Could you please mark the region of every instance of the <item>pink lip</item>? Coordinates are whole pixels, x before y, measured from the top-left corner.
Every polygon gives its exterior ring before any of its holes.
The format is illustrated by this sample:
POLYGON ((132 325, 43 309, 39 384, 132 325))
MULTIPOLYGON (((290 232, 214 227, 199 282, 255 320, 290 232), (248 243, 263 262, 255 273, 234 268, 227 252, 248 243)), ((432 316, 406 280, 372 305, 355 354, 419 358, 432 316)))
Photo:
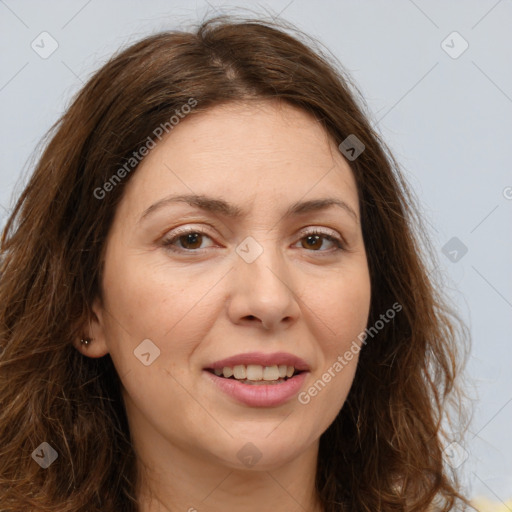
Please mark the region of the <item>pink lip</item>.
POLYGON ((233 367, 237 365, 247 365, 251 364, 265 366, 281 365, 294 366, 295 369, 301 371, 309 371, 309 365, 302 359, 292 354, 282 352, 278 352, 271 354, 266 354, 258 352, 251 352, 253 353, 240 354, 214 362, 204 369, 221 369, 225 367, 233 367))
MULTIPOLYGON (((245 384, 237 380, 220 377, 206 370, 202 373, 208 378, 224 392, 232 397, 239 402, 252 407, 275 407, 281 405, 286 402, 297 394, 302 386, 308 372, 303 372, 294 376, 279 384, 266 384, 257 385, 245 384)), ((231 366, 232 363, 230 363, 223 366, 231 366)))

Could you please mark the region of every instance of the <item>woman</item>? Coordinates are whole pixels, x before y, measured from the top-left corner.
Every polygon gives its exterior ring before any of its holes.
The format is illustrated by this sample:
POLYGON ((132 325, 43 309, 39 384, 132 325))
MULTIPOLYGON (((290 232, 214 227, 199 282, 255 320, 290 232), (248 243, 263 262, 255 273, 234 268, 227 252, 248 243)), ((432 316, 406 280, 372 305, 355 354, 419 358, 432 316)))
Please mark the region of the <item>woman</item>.
POLYGON ((441 423, 450 403, 461 404, 455 380, 460 364, 455 341, 467 331, 437 292, 421 251, 428 249, 411 195, 397 167, 349 90, 348 82, 322 54, 275 24, 218 17, 202 24, 196 33, 166 32, 150 36, 117 54, 90 79, 60 120, 3 233, 0 292, 1 495, 2 510, 116 511, 223 510, 330 511, 453 510, 467 505, 443 456, 441 423))

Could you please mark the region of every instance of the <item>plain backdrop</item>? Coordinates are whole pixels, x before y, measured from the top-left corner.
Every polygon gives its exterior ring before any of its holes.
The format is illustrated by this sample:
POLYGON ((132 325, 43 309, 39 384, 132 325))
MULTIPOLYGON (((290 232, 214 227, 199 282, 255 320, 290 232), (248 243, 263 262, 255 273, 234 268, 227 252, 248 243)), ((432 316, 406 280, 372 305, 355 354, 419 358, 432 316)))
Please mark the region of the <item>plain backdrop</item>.
POLYGON ((398 0, 394 1, 278 0, 271 2, 241 2, 165 0, 138 1, 104 0, 56 1, 0 0, 0 105, 1 109, 0 226, 33 166, 34 151, 39 140, 62 113, 73 96, 92 73, 118 48, 159 30, 188 26, 209 14, 233 12, 249 15, 236 7, 265 15, 280 15, 325 45, 350 73, 366 99, 376 125, 398 159, 405 174, 420 199, 444 276, 445 290, 456 303, 459 312, 471 329, 473 344, 468 367, 471 382, 467 389, 476 401, 474 417, 464 451, 458 453, 459 467, 472 496, 486 496, 498 502, 512 499, 512 273, 511 269, 512 241, 512 4, 511 0, 454 1, 398 0))

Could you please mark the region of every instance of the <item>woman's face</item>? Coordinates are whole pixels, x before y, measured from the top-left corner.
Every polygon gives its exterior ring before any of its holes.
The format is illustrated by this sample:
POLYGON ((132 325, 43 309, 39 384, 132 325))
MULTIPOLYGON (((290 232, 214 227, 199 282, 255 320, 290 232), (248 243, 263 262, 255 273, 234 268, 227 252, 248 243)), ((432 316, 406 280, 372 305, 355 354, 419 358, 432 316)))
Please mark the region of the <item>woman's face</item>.
POLYGON ((256 466, 269 469, 316 448, 317 441, 338 414, 346 398, 356 370, 359 341, 357 337, 366 327, 370 302, 370 281, 362 235, 356 184, 348 164, 317 122, 299 109, 272 103, 221 106, 185 119, 145 157, 124 192, 107 242, 103 280, 103 300, 94 303, 93 342, 87 351, 94 358, 109 352, 122 382, 124 398, 133 438, 141 453, 151 445, 162 454, 180 450, 201 459, 233 468, 256 466), (281 379, 291 366, 298 375, 281 379), (351 361, 342 356, 349 350, 353 353, 351 361))

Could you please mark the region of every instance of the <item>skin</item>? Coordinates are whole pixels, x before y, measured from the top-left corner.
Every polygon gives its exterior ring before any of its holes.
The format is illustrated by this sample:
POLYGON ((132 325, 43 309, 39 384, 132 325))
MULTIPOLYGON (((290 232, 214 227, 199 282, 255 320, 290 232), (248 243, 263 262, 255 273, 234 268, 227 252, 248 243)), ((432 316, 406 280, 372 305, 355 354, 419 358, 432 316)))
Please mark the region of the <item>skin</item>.
POLYGON ((370 303, 370 280, 359 215, 357 187, 350 167, 319 123, 300 109, 275 102, 225 104, 187 117, 148 154, 133 176, 118 207, 105 249, 103 296, 95 301, 89 335, 95 340, 87 347, 76 345, 86 356, 97 357, 110 353, 123 385, 123 396, 141 475, 137 486, 142 512, 185 511, 321 511, 314 487, 319 438, 336 417, 347 396, 357 367, 357 355, 305 406, 296 397, 277 407, 250 407, 237 402, 217 389, 203 374, 203 369, 216 360, 245 352, 289 352, 305 359, 311 369, 301 390, 307 390, 347 350, 367 325, 370 303), (237 219, 205 211, 182 202, 158 207, 141 220, 146 209, 170 195, 194 193, 220 198, 248 211, 246 216, 237 219), (339 206, 286 218, 283 211, 294 202, 328 197, 340 198, 354 211, 355 217, 339 206), (235 250, 248 235, 259 243, 264 252, 250 265, 235 250), (144 339, 151 339, 161 354, 147 367, 133 353, 144 339), (256 464, 248 468, 236 455, 250 441, 262 455, 256 464), (162 242, 176 236, 176 227, 205 230, 206 234, 195 241, 182 235, 172 242, 176 252, 162 242), (325 237, 308 243, 307 233, 316 229, 346 240, 344 250, 325 237))

